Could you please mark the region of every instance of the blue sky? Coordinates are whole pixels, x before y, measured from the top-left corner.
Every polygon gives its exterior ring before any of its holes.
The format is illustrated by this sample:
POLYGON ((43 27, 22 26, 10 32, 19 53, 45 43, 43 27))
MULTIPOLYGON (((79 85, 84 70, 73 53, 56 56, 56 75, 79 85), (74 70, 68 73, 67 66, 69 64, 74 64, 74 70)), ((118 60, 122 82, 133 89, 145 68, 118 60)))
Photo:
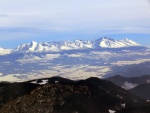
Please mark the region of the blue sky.
POLYGON ((74 1, 68 0, 14 0, 11 3, 10 0, 6 0, 4 1, 0 0, 0 47, 9 48, 15 48, 18 44, 27 43, 33 40, 38 42, 49 41, 76 40, 74 39, 91 40, 106 36, 111 38, 118 39, 128 38, 146 46, 150 47, 150 0, 90 0, 76 0, 74 1))

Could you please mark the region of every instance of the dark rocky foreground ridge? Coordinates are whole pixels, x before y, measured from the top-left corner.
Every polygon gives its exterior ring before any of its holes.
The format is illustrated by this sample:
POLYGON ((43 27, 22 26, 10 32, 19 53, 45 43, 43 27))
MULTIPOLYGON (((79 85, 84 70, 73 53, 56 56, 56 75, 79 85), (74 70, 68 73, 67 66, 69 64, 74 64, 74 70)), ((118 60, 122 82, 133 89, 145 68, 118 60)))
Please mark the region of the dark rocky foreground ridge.
POLYGON ((118 112, 122 109, 122 113, 124 113, 123 109, 126 108, 125 110, 128 109, 135 108, 138 106, 142 106, 145 102, 146 101, 142 99, 133 95, 129 92, 121 88, 106 80, 102 80, 97 78, 91 78, 84 80, 77 81, 73 81, 66 79, 58 77, 51 77, 53 78, 43 79, 19 83, 0 83, 0 112, 3 113, 109 113, 109 110, 112 110, 118 112))

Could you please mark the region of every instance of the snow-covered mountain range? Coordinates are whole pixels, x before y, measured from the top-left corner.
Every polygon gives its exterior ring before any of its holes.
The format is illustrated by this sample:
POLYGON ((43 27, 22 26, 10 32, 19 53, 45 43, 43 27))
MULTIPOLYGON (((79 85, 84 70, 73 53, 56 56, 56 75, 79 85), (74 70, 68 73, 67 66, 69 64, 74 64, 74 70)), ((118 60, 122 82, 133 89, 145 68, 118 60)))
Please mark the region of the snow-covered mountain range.
POLYGON ((73 41, 53 42, 36 42, 32 41, 31 43, 25 44, 20 45, 14 49, 6 49, 0 48, 0 81, 24 81, 32 79, 39 78, 55 76, 60 76, 71 79, 75 80, 80 79, 84 79, 90 77, 96 77, 103 78, 115 75, 134 76, 138 76, 148 74, 150 73, 150 49, 143 46, 129 39, 117 40, 106 38, 101 38, 90 41, 77 40, 73 41))
POLYGON ((14 51, 17 52, 21 52, 25 53, 30 52, 45 52, 54 51, 71 50, 85 49, 89 49, 106 48, 117 48, 128 47, 135 46, 139 46, 141 45, 133 41, 126 38, 127 39, 119 40, 115 40, 110 38, 106 38, 106 37, 104 38, 100 38, 93 41, 78 40, 72 41, 55 42, 44 42, 38 43, 34 41, 31 42, 31 43, 19 45, 14 51))
POLYGON ((30 43, 26 44, 22 44, 18 46, 13 50, 9 49, 0 48, 0 55, 8 54, 14 52, 24 53, 28 53, 47 52, 53 52, 67 50, 73 50, 90 49, 107 48, 117 48, 128 47, 137 46, 141 46, 141 45, 133 41, 126 38, 127 39, 119 40, 115 40, 110 38, 104 37, 105 38, 101 38, 94 40, 90 41, 82 40, 69 41, 55 42, 40 42, 40 43, 33 41, 30 43))

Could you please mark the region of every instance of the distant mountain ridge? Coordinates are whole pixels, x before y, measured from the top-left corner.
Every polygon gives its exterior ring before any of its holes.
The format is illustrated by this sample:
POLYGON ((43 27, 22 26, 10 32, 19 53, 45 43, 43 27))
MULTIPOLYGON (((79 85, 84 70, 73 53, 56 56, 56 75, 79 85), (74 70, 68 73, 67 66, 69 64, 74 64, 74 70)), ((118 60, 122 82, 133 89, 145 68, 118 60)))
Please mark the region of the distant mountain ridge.
POLYGON ((69 41, 53 42, 37 42, 33 41, 29 43, 25 44, 18 45, 15 49, 8 49, 0 48, 0 55, 2 55, 19 52, 20 53, 29 53, 46 52, 56 52, 66 50, 76 50, 91 49, 108 48, 115 48, 132 47, 137 47, 141 46, 141 45, 131 40, 126 38, 122 40, 117 40, 105 37, 103 38, 101 38, 90 41, 88 40, 79 40, 69 41))
POLYGON ((146 83, 148 84, 142 84, 136 87, 129 90, 131 93, 141 98, 145 99, 150 100, 150 83, 146 83))
POLYGON ((95 42, 96 44, 94 45, 104 48, 117 48, 128 47, 135 46, 139 46, 141 45, 131 40, 126 38, 122 40, 117 40, 105 37, 103 38, 102 38, 95 40, 94 44, 95 42))
POLYGON ((89 49, 106 48, 119 48, 126 47, 141 46, 141 45, 133 41, 126 38, 127 39, 120 40, 116 40, 109 38, 103 37, 105 38, 100 38, 93 41, 80 40, 70 41, 54 42, 42 42, 38 43, 34 41, 31 42, 31 43, 19 45, 15 50, 15 52, 21 52, 25 53, 32 52, 45 52, 54 51, 71 50, 85 49, 89 49))
MULTIPOLYGON (((42 42, 38 43, 33 41, 31 43, 19 45, 17 48, 6 53, 6 49, 2 49, 2 53, 0 56, 0 62, 1 66, 0 71, 0 81, 11 81, 11 82, 31 80, 31 79, 47 77, 54 76, 63 76, 64 78, 68 78, 74 80, 78 80, 85 79, 91 77, 106 78, 115 75, 122 75, 130 77, 144 75, 149 75, 150 71, 150 49, 138 44, 133 41, 128 39, 120 40, 116 40, 109 38, 104 37, 90 41, 77 40, 73 41, 55 42, 42 42)), ((126 82, 125 86, 130 84, 126 82)))
POLYGON ((106 80, 110 81, 116 85, 121 87, 127 90, 131 89, 142 84, 149 84, 150 82, 150 75, 145 75, 138 77, 124 77, 119 75, 115 75, 117 76, 114 76, 106 78, 106 80))

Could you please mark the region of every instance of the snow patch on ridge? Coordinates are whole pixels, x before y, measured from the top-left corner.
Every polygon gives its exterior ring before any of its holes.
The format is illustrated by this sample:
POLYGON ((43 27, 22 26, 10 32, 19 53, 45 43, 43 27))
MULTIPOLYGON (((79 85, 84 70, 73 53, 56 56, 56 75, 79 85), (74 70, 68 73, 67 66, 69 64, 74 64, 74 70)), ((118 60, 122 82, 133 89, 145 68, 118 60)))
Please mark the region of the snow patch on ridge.
POLYGON ((109 110, 108 109, 109 113, 115 113, 117 111, 109 110))

